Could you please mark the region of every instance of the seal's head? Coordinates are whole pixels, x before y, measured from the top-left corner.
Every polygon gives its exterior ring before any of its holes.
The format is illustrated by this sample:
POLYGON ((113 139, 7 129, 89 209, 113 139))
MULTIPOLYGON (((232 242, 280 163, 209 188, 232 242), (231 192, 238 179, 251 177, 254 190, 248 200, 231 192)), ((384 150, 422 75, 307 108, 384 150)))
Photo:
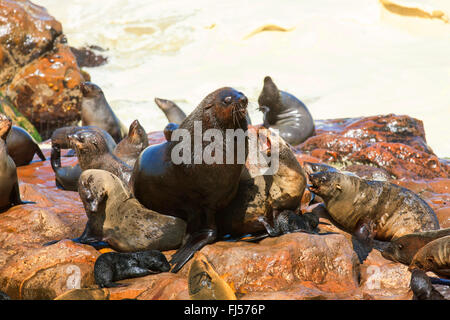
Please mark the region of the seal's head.
POLYGON ((93 156, 100 155, 106 153, 108 149, 105 139, 101 133, 97 131, 91 130, 82 130, 75 133, 68 135, 69 140, 71 145, 76 151, 78 156, 86 154, 90 154, 93 156))
POLYGON ((165 256, 160 251, 156 250, 149 250, 137 253, 138 257, 137 258, 139 262, 139 267, 148 269, 151 271, 156 273, 161 272, 168 272, 170 269, 170 265, 167 260, 165 256))
POLYGON ((303 165, 303 167, 305 171, 307 174, 311 174, 319 172, 328 171, 335 172, 339 171, 337 169, 331 166, 324 164, 320 163, 304 162, 303 165))
POLYGON ((322 171, 314 173, 308 175, 311 185, 308 187, 310 191, 320 196, 325 200, 337 197, 340 193, 344 191, 345 185, 345 175, 338 172, 330 171, 322 171))
POLYGON ((203 110, 203 120, 206 127, 216 127, 218 126, 224 129, 230 128, 247 130, 248 123, 246 119, 248 100, 246 96, 241 92, 229 87, 224 87, 213 92, 206 96, 200 104, 203 110))
POLYGON ((173 108, 178 106, 172 101, 164 99, 159 98, 155 98, 154 100, 157 105, 161 110, 166 111, 171 110, 169 109, 173 108))
POLYGON ((433 287, 431 281, 424 271, 416 269, 412 270, 411 275, 410 287, 416 297, 420 300, 425 300, 431 297, 432 291, 433 291, 433 287))
POLYGON ((102 183, 96 183, 96 179, 94 174, 90 174, 86 171, 79 180, 78 185, 78 190, 82 201, 84 205, 86 210, 90 212, 97 212, 100 204, 107 198, 107 192, 102 183))
POLYGON ((380 250, 383 257, 392 261, 399 262, 409 266, 414 255, 420 247, 417 248, 410 242, 415 240, 408 236, 404 236, 390 241, 388 245, 380 250))
POLYGON ((0 138, 6 141, 6 139, 10 131, 12 126, 12 122, 10 118, 3 114, 0 114, 0 138))
POLYGON ((260 111, 267 112, 274 109, 278 104, 278 103, 280 96, 279 91, 277 87, 270 76, 266 76, 264 79, 264 84, 263 89, 258 99, 259 109, 260 111))
POLYGON ((97 85, 91 82, 83 82, 85 83, 81 83, 81 90, 84 98, 94 98, 99 96, 103 96, 103 92, 101 88, 97 85))
POLYGON ((129 128, 128 137, 129 140, 132 144, 137 145, 142 145, 143 147, 148 146, 148 138, 144 128, 141 125, 137 119, 131 123, 131 124, 129 128))
POLYGON ((429 254, 427 250, 419 250, 414 257, 409 267, 409 271, 413 271, 414 269, 418 269, 426 271, 431 270, 438 270, 439 268, 438 263, 436 263, 435 258, 433 255, 429 254))

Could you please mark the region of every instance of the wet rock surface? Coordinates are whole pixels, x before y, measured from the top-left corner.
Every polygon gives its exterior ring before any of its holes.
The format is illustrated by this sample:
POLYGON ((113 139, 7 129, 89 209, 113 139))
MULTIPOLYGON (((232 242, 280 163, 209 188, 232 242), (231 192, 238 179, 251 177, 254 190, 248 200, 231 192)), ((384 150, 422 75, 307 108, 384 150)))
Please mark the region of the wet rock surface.
MULTIPOLYGON (((37 203, 14 207, 0 215, 0 289, 15 299, 53 299, 59 296, 77 298, 96 297, 100 299, 189 299, 188 280, 189 262, 176 274, 166 272, 140 278, 118 281, 128 286, 95 291, 99 288, 93 281, 93 265, 100 252, 89 246, 77 244, 68 239, 46 248, 41 245, 51 240, 76 238, 84 229, 87 218, 78 193, 57 189, 49 160, 41 161, 36 157, 31 164, 17 168, 22 198, 37 203), (74 289, 83 289, 79 291, 66 293, 74 289)), ((257 243, 220 241, 206 246, 201 250, 216 271, 234 290, 238 299, 412 299, 412 294, 409 288, 410 273, 407 266, 384 259, 376 249, 372 250, 367 259, 361 264, 353 250, 351 236, 338 227, 320 204, 308 205, 311 195, 306 190, 301 203, 302 212, 313 212, 320 217, 319 234, 293 233, 277 237, 264 239, 257 243)), ((359 175, 381 175, 389 178, 391 182, 405 187, 417 193, 435 210, 442 228, 450 227, 450 179, 442 177, 431 179, 416 179, 416 173, 398 178, 375 166, 347 164, 345 169, 359 175)), ((301 165, 304 161, 321 162, 322 158, 316 158, 309 153, 297 151, 296 156, 301 165)), ((160 143, 166 139, 161 131, 148 134, 150 144, 160 143)), ((62 154, 62 166, 76 165, 77 157, 65 157, 65 150, 62 154)), ((51 154, 45 143, 42 147, 47 160, 51 154)), ((163 252, 169 260, 174 251, 163 252)), ((339 128, 332 128, 337 133, 339 128)))
POLYGON ((10 98, 16 108, 36 127, 43 139, 47 139, 53 130, 59 127, 72 124, 80 119, 81 96, 80 83, 84 81, 83 75, 72 52, 66 43, 61 24, 50 15, 46 9, 26 0, 16 1, 0 0, 0 27, 8 32, 0 32, 0 91, 10 98))

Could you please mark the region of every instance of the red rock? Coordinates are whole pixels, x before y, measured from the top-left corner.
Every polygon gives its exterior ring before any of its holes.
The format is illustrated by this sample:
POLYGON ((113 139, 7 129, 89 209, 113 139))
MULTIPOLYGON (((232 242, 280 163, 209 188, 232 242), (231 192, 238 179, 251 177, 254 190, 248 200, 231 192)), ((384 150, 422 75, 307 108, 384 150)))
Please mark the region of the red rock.
POLYGON ((323 151, 318 154, 317 149, 321 149, 326 150, 331 153, 333 151, 333 161, 340 161, 345 160, 348 155, 358 151, 365 147, 365 143, 359 139, 350 137, 345 137, 341 135, 335 134, 322 134, 320 135, 312 136, 299 146, 299 149, 303 151, 310 152, 312 156, 317 157, 320 159, 324 160, 323 151))
POLYGON ((93 269, 95 261, 100 254, 90 246, 76 244, 69 240, 64 240, 54 245, 28 251, 26 254, 14 257, 1 269, 0 276, 0 286, 4 292, 8 294, 12 299, 53 299, 65 292, 75 288, 86 287, 94 285, 93 269))
POLYGON ((6 0, 0 0, 0 27, 2 31, 0 34, 0 87, 12 80, 17 70, 46 52, 53 47, 53 43, 58 36, 62 34, 62 25, 49 14, 46 9, 26 0, 18 0, 14 1, 6 0))

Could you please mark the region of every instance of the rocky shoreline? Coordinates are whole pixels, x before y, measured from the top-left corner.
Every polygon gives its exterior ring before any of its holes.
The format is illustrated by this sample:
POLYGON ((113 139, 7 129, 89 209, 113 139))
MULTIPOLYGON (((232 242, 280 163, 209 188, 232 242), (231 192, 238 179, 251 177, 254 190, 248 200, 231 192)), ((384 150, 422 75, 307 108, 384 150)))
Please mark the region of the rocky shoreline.
MULTIPOLYGON (((306 191, 301 204, 303 212, 313 211, 320 216, 320 231, 333 233, 322 235, 296 233, 265 239, 257 243, 220 241, 206 246, 201 251, 235 292, 238 299, 389 299, 400 300, 413 298, 409 286, 411 275, 407 266, 384 259, 375 248, 361 265, 354 251, 350 234, 341 230, 320 206, 307 206, 311 194, 306 191)), ((66 240, 48 247, 41 246, 50 240, 76 238, 83 232, 87 218, 78 193, 58 189, 55 184, 55 177, 49 160, 41 162, 36 156, 31 164, 17 168, 21 198, 37 203, 13 207, 0 215, 0 289, 14 299, 54 299, 72 289, 83 288, 97 288, 93 275, 94 263, 102 251, 66 240)), ((32 123, 45 141, 55 128, 76 123, 80 118, 81 83, 90 77, 79 68, 84 55, 86 65, 104 63, 87 51, 76 56, 65 40, 61 25, 42 8, 25 0, 12 2, 0 0, 0 16, 8 17, 5 27, 11 31, 0 36, 0 91, 12 104, 21 115, 32 123)), ((438 217, 441 228, 450 228, 450 162, 438 158, 427 144, 422 122, 406 115, 389 114, 369 117, 315 121, 316 134, 294 149, 300 165, 305 161, 327 163, 353 172, 360 176, 378 174, 418 194, 432 207, 438 217)), ((191 261, 176 274, 166 272, 141 278, 124 280, 128 287, 99 289, 97 297, 104 299, 189 299, 187 275, 191 261)), ((148 133, 149 145, 166 141, 162 132, 148 133)), ((76 165, 77 157, 62 157, 62 166, 76 165)), ((50 159, 49 140, 40 143, 45 156, 50 159)), ((164 252, 168 259, 175 251, 164 252)), ((440 288, 448 299, 450 292, 440 288)))

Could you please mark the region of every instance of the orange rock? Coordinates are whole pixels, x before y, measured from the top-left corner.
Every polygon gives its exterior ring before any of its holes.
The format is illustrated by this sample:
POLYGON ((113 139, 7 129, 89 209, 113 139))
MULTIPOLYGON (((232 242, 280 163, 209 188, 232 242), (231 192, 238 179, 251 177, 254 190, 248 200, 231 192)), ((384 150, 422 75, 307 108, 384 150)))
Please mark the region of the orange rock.
POLYGON ((93 269, 95 261, 100 254, 90 246, 76 244, 69 240, 65 240, 56 244, 46 247, 31 250, 22 255, 13 258, 1 269, 0 278, 0 287, 13 299, 53 299, 65 292, 75 288, 87 287, 95 285, 93 274, 93 269))

